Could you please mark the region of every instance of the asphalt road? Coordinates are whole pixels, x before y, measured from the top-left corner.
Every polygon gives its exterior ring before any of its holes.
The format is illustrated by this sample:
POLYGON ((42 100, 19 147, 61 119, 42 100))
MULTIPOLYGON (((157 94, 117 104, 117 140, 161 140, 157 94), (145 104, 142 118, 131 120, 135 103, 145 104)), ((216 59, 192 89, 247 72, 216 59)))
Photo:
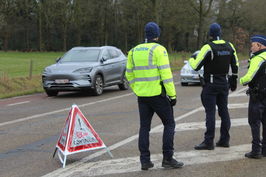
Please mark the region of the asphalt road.
MULTIPOLYGON (((216 148, 212 151, 196 151, 192 148, 203 140, 205 113, 201 106, 200 97, 201 86, 195 85, 183 87, 178 83, 179 74, 175 73, 177 95, 178 99, 174 111, 177 125, 175 139, 175 157, 186 165, 181 169, 164 170, 160 167, 162 158, 161 154, 162 140, 162 127, 158 117, 154 116, 151 133, 151 151, 155 167, 148 171, 140 171, 137 143, 139 123, 138 112, 136 97, 131 91, 119 91, 118 86, 105 89, 104 94, 98 97, 76 93, 60 93, 58 97, 49 98, 44 94, 39 94, 0 100, 0 177, 7 177, 64 176, 112 176, 179 176, 216 177, 225 176, 240 177, 256 176, 261 177, 266 175, 265 165, 266 159, 254 160, 244 158, 244 153, 249 151, 251 139, 250 129, 247 123, 247 108, 248 98, 245 94, 245 88, 240 86, 236 92, 230 93, 229 105, 232 122, 230 148, 216 148), (104 142, 110 149, 114 156, 113 160, 105 151, 99 150, 78 153, 67 157, 67 166, 63 169, 58 157, 52 158, 55 146, 72 104, 77 104, 83 113, 104 142)), ((216 141, 219 137, 219 119, 217 114, 216 141)), ((247 70, 242 68, 241 75, 247 70)))

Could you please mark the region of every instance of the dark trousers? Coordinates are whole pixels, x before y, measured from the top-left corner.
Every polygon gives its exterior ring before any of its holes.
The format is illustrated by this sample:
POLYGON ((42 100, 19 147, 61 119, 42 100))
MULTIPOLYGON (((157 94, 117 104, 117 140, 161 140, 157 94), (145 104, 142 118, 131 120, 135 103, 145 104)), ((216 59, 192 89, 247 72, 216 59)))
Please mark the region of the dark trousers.
POLYGON ((206 83, 206 84, 203 88, 201 95, 201 100, 203 105, 205 109, 206 117, 206 130, 205 135, 204 142, 209 145, 213 144, 214 136, 215 138, 215 124, 216 104, 218 108, 218 113, 221 118, 220 139, 221 142, 229 142, 230 137, 229 132, 229 131, 231 124, 230 118, 229 116, 227 104, 228 104, 228 84, 226 83, 223 85, 217 85, 210 83, 206 83))
POLYGON ((266 153, 266 98, 260 97, 255 97, 251 95, 249 100, 248 117, 248 121, 251 128, 252 138, 252 151, 255 153, 260 153, 261 151, 261 144, 262 142, 262 147, 263 153, 266 153), (260 126, 262 122, 263 131, 262 129, 263 140, 261 142, 260 135, 260 126))
POLYGON ((158 116, 159 116, 164 126, 163 139, 163 154, 164 158, 168 159, 172 158, 174 149, 173 146, 174 137, 175 129, 175 123, 173 113, 173 109, 170 104, 168 99, 166 97, 160 96, 156 96, 152 97, 138 97, 138 101, 140 120, 139 141, 140 159, 141 163, 146 163, 150 161, 149 140, 149 133, 151 128, 151 124, 152 118, 155 112, 158 116))

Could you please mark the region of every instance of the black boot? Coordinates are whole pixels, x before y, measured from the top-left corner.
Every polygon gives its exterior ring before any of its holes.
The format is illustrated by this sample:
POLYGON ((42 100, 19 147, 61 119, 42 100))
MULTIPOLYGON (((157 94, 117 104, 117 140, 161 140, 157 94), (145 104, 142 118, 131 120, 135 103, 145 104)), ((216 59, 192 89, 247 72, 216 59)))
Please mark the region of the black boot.
POLYGON ((197 150, 213 150, 214 149, 214 145, 212 144, 207 144, 204 142, 203 142, 200 144, 195 146, 194 149, 197 150))
POLYGON ((179 162, 173 158, 169 159, 163 159, 162 163, 162 167, 167 168, 179 168, 183 167, 184 163, 183 162, 179 162))
POLYGON ((249 158, 258 159, 262 158, 262 157, 261 153, 257 153, 252 151, 250 152, 245 154, 245 157, 249 158))
POLYGON ((216 147, 226 147, 224 148, 230 147, 229 142, 223 142, 219 140, 216 144, 216 147))
POLYGON ((154 165, 151 161, 147 163, 142 163, 141 166, 141 170, 148 170, 150 168, 154 167, 154 165))
POLYGON ((265 157, 266 157, 266 148, 262 148, 262 156, 265 157))

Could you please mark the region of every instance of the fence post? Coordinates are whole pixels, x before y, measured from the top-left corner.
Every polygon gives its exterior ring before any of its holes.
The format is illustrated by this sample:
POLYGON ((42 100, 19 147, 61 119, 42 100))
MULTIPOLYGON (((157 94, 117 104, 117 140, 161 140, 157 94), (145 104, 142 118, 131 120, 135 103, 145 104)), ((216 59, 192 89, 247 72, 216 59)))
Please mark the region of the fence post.
POLYGON ((30 62, 29 75, 29 76, 30 81, 32 79, 33 65, 33 60, 31 58, 30 62))

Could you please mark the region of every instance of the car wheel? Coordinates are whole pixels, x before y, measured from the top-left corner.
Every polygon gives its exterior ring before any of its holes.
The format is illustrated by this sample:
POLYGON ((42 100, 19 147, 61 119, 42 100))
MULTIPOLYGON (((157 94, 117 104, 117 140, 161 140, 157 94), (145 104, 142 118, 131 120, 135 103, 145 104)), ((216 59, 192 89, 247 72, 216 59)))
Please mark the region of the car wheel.
POLYGON ((128 90, 129 88, 129 84, 125 76, 126 75, 123 75, 122 82, 121 84, 118 84, 119 89, 122 90, 128 90))
POLYGON ((58 95, 58 91, 53 90, 49 90, 45 89, 45 91, 48 97, 57 96, 58 95))
POLYGON ((103 80, 101 76, 100 75, 96 75, 95 79, 94 84, 93 94, 97 96, 102 94, 103 92, 103 80))
POLYGON ((181 82, 181 86, 188 86, 188 83, 181 82))

